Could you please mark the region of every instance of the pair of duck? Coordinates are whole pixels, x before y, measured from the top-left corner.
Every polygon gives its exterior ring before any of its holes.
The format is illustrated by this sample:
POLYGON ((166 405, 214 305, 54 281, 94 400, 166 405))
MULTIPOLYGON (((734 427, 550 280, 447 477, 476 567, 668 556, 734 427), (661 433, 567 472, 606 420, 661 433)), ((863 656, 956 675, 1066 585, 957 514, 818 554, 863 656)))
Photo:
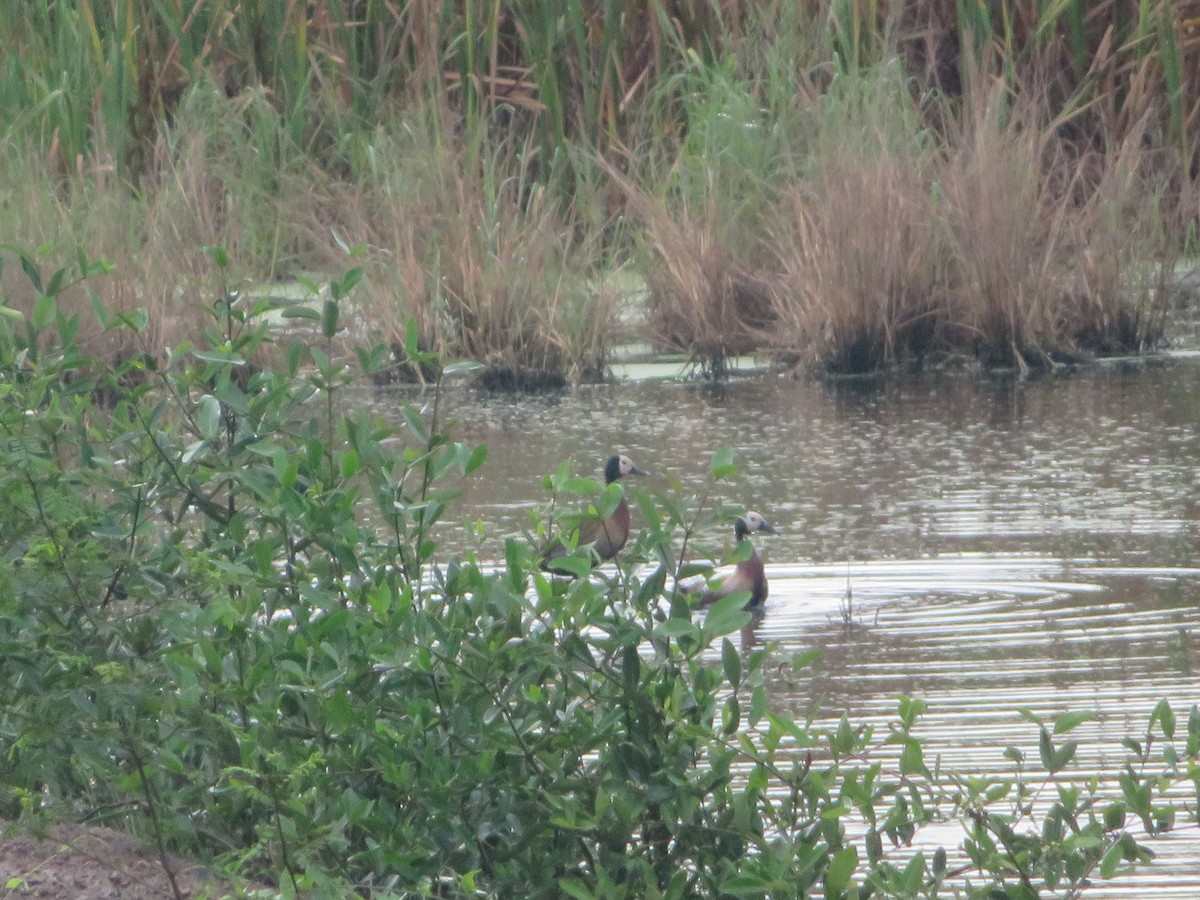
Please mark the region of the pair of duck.
MULTIPOLYGON (((588 519, 579 526, 574 546, 591 545, 593 557, 600 563, 613 559, 626 543, 629 535, 631 520, 628 502, 623 497, 609 517, 588 519)), ((706 587, 700 595, 699 607, 705 608, 736 592, 749 592, 750 596, 746 609, 761 609, 768 595, 768 586, 763 562, 757 550, 753 548, 750 555, 738 563, 734 571, 714 587, 706 587)), ((749 511, 735 520, 735 538, 739 543, 757 532, 777 534, 777 530, 757 512, 749 511)), ((605 468, 605 480, 608 485, 629 475, 645 476, 649 473, 636 467, 628 456, 615 454, 608 459, 605 468)), ((542 569, 553 570, 553 560, 566 555, 569 546, 559 539, 543 557, 542 569)))

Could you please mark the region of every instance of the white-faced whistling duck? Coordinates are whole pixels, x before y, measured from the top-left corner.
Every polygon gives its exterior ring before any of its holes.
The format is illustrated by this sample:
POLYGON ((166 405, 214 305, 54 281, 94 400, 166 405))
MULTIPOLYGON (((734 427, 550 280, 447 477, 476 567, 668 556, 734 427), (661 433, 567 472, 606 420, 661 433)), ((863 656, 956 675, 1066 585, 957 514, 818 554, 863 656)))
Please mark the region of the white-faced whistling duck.
MULTIPOLYGON (((749 557, 738 563, 734 571, 723 579, 717 587, 704 589, 697 607, 706 608, 734 593, 748 591, 751 596, 744 608, 750 610, 762 609, 768 595, 768 585, 761 556, 755 547, 749 557)), ((780 533, 758 513, 749 511, 735 521, 735 537, 739 543, 755 532, 780 533)))
MULTIPOLYGON (((613 513, 606 518, 592 518, 584 520, 579 526, 574 546, 581 547, 590 545, 596 565, 613 559, 626 543, 630 529, 630 510, 626 500, 623 496, 613 513)), ((638 469, 626 455, 615 454, 608 459, 605 468, 605 483, 610 484, 628 475, 645 476, 651 473, 638 469)), ((567 554, 569 545, 561 539, 556 539, 541 561, 542 569, 554 569, 552 561, 567 554)))

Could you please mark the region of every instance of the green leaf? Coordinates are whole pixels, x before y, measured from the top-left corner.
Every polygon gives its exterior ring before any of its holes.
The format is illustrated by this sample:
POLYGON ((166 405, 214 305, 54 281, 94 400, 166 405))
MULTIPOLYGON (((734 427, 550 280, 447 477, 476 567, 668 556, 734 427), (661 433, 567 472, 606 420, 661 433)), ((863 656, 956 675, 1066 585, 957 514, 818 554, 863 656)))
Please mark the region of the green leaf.
POLYGON ((736 473, 738 467, 733 463, 734 451, 732 447, 726 447, 718 450, 713 454, 710 466, 711 475, 716 482, 736 473))
POLYGON ((414 318, 409 318, 406 323, 405 344, 404 346, 406 358, 414 360, 419 352, 419 334, 416 322, 414 318))
POLYGON ((899 765, 901 773, 907 775, 923 775, 927 776, 930 774, 924 762, 922 745, 914 739, 909 739, 905 744, 900 756, 899 765))
POLYGON ((34 328, 39 331, 45 330, 55 321, 57 306, 54 296, 47 294, 39 294, 34 303, 31 312, 30 321, 34 328))
POLYGON ((1109 848, 1103 855, 1100 866, 1100 874, 1102 878, 1108 879, 1113 877, 1124 856, 1122 844, 1118 842, 1109 848))
POLYGON ((1053 733, 1056 735, 1064 734, 1072 730, 1082 723, 1093 719, 1096 715, 1094 711, 1077 711, 1065 713, 1055 718, 1054 722, 1053 733))
POLYGON ((927 710, 927 703, 921 698, 902 696, 898 698, 898 714, 902 724, 909 731, 915 725, 917 720, 927 710))
POLYGON ((302 303, 298 303, 285 308, 280 314, 281 318, 290 319, 299 319, 312 320, 316 321, 321 319, 321 313, 314 309, 302 303))
POLYGON ((654 635, 659 638, 672 639, 695 635, 699 627, 688 618, 669 618, 654 627, 654 635))
POLYGON ((703 575, 706 579, 712 576, 714 569, 712 565, 708 563, 698 562, 690 562, 682 565, 679 570, 678 575, 678 581, 682 582, 698 575, 703 575))
POLYGON ((704 622, 704 632, 713 637, 720 637, 740 630, 750 621, 751 615, 743 609, 750 598, 750 592, 742 591, 721 599, 709 611, 704 622))
POLYGON ((756 727, 763 717, 767 709, 767 696, 765 688, 760 685, 754 689, 752 694, 748 717, 748 724, 751 728, 756 727))
POLYGON ((339 306, 337 300, 333 299, 326 299, 322 305, 321 326, 322 335, 327 339, 333 338, 339 330, 339 306))
POLYGON ((553 572, 572 575, 578 578, 586 578, 592 569, 592 562, 588 557, 577 554, 570 554, 554 558, 546 563, 547 568, 553 572))
POLYGON ((847 846, 833 854, 825 873, 825 892, 827 897, 839 897, 846 894, 850 886, 850 880, 858 864, 858 858, 857 849, 853 846, 847 846))
POLYGON ((1052 772, 1052 768, 1055 750, 1048 731, 1045 727, 1039 728, 1039 755, 1042 766, 1052 772))
POLYGON ((1151 722, 1158 722, 1165 738, 1173 740, 1175 732, 1175 717, 1172 709, 1168 701, 1164 698, 1158 702, 1151 716, 1151 722))
POLYGON ((636 594, 636 599, 640 605, 648 605, 654 603, 664 592, 666 580, 666 568, 660 565, 644 579, 636 594))
POLYGON ((324 376, 328 377, 332 372, 332 367, 330 357, 320 347, 314 346, 309 346, 310 353, 319 372, 324 376))
POLYGON ((331 283, 330 287, 331 293, 335 300, 340 300, 346 297, 357 285, 363 281, 365 274, 362 267, 354 267, 347 271, 342 278, 331 283))
POLYGON ((595 900, 596 895, 579 879, 571 878, 561 878, 558 883, 560 889, 565 894, 578 900, 595 900))
POLYGON ((792 670, 800 670, 809 667, 822 656, 823 652, 821 648, 810 648, 810 649, 797 653, 792 658, 790 663, 792 670))
POLYGON ((39 271, 33 259, 28 256, 23 252, 18 251, 21 266, 31 284, 39 294, 43 293, 43 285, 39 271))
POLYGON ((107 331, 110 326, 111 318, 97 294, 93 291, 88 291, 88 295, 90 304, 97 321, 103 330, 107 331))
POLYGON ((206 394, 199 399, 196 409, 196 419, 201 437, 208 442, 216 437, 220 419, 220 402, 210 394, 206 394))
POLYGON ((354 349, 364 373, 372 374, 378 372, 386 363, 391 350, 385 343, 378 343, 368 349, 359 347, 354 349))
POLYGON ((143 308, 139 308, 129 312, 118 313, 116 317, 116 322, 130 329, 139 334, 143 333, 148 326, 149 322, 149 315, 147 310, 143 308))
POLYGON ((1041 719, 1027 707, 1019 707, 1017 711, 1020 717, 1033 724, 1041 726, 1043 724, 1041 719))
POLYGON ((599 491, 601 487, 601 483, 595 479, 580 477, 570 477, 562 480, 558 487, 560 491, 567 494, 582 496, 589 496, 593 495, 599 491))
POLYGON ((469 474, 480 468, 486 460, 488 455, 488 446, 485 444, 480 444, 473 449, 464 467, 464 474, 469 474))
POLYGON ((901 875, 901 885, 906 894, 910 896, 918 896, 924 881, 926 872, 926 863, 923 853, 918 851, 911 859, 901 875))
POLYGON ((293 341, 288 344, 285 352, 285 364, 286 370, 290 376, 294 376, 298 373, 304 350, 304 346, 298 341, 293 341))
POLYGON ((1066 842, 1069 847, 1079 850, 1088 850, 1100 846, 1104 843, 1104 839, 1098 834, 1087 832, 1078 832, 1070 836, 1066 842))
POLYGON ((731 687, 735 689, 740 685, 742 671, 741 660, 737 650, 731 641, 726 636, 722 641, 722 662, 724 673, 731 687))
POLYGON ((944 847, 938 847, 934 854, 931 870, 933 875, 938 878, 942 877, 945 874, 947 866, 947 854, 944 847))
POLYGON ((202 248, 202 252, 211 257, 219 268, 223 269, 228 267, 229 263, 229 258, 226 249, 221 246, 206 246, 202 248))
POLYGON ((1063 770, 1067 767, 1074 758, 1077 748, 1077 742, 1073 741, 1069 741, 1054 752, 1049 770, 1053 774, 1063 770))
POLYGON ((596 508, 601 518, 606 518, 613 515, 624 496, 624 486, 618 482, 613 483, 606 485, 596 503, 596 508))

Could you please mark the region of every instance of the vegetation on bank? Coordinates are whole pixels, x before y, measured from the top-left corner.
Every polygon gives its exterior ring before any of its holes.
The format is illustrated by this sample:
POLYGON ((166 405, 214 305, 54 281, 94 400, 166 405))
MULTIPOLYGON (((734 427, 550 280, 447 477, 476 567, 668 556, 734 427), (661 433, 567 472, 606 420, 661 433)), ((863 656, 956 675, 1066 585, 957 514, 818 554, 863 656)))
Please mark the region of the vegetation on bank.
MULTIPOLYGON (((962 4, 833 0, 817 3, 536 2, 298 3, 184 4, 131 0, 63 5, 40 0, 0 10, 0 37, 11 50, 0 67, 6 123, 0 134, 0 231, 59 267, 82 246, 116 263, 116 276, 99 288, 109 309, 150 309, 154 353, 200 333, 204 315, 185 302, 206 264, 196 246, 224 245, 240 277, 259 285, 339 268, 345 246, 361 247, 368 286, 356 312, 355 344, 389 343, 403 375, 406 323, 415 319, 421 349, 483 360, 500 384, 602 378, 613 345, 630 338, 689 353, 714 372, 731 353, 756 352, 840 372, 964 358, 1025 369, 1105 353, 1140 352, 1161 343, 1175 257, 1196 250, 1200 156, 1200 30, 1188 4, 1005 0, 962 4), (631 325, 609 272, 633 266, 648 289, 645 324, 631 325)), ((27 312, 36 297, 11 276, 2 287, 27 312)), ((128 349, 109 334, 107 351, 117 359, 128 349)))
MULTIPOLYGON (((1004 772, 948 772, 924 754, 920 700, 901 699, 888 734, 843 722, 825 729, 771 706, 771 685, 813 661, 769 659, 762 648, 739 650, 734 634, 750 622, 734 594, 697 619, 672 584, 708 566, 686 553, 701 529, 727 524, 729 513, 692 496, 633 494, 644 523, 612 576, 547 579, 536 543, 508 538, 500 567, 438 556, 438 539, 459 478, 485 464, 486 450, 453 440, 439 407, 440 381, 466 371, 465 364, 431 365, 439 380, 423 408, 406 404, 400 428, 342 402, 343 391, 387 364, 387 344, 362 349, 349 367, 331 356, 335 338, 363 278, 357 267, 325 286, 311 339, 276 342, 265 303, 228 289, 226 252, 209 248, 217 283, 186 301, 208 310, 202 340, 175 345, 162 358, 133 353, 116 365, 91 357, 79 338, 92 327, 139 348, 155 327, 145 313, 115 313, 95 297, 110 264, 81 257, 67 269, 44 270, 25 252, 19 265, 37 298, 28 314, 0 302, 0 659, 0 819, 78 819, 134 831, 160 850, 214 859, 226 873, 273 881, 284 896, 457 897, 760 897, 764 896, 887 897, 1084 895, 1089 885, 1151 862, 1154 835, 1195 823, 1200 710, 1192 706, 1185 722, 1164 699, 1106 778, 1074 775, 1071 733, 1091 712, 1030 721, 1037 756, 1010 747, 1004 772), (911 845, 930 823, 960 823, 963 852, 911 845), (72 293, 91 299, 86 314, 70 313, 72 293), (277 368, 249 364, 253 358, 281 360, 277 368)), ((545 480, 551 495, 611 510, 624 488, 570 478, 565 470, 545 480)), ((403 350, 415 365, 430 363, 411 328, 403 350)), ((734 473, 731 452, 712 457, 714 482, 734 473)), ((558 562, 589 570, 586 548, 558 562)), ((20 890, 22 873, 7 873, 6 890, 20 890)))

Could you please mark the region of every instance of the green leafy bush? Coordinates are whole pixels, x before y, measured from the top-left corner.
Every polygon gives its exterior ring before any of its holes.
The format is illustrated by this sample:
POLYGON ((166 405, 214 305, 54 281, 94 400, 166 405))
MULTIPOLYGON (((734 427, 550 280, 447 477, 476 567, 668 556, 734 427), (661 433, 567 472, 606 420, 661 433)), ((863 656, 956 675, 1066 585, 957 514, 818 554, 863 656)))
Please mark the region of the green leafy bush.
MULTIPOLYGON (((1195 778, 1200 714, 1193 706, 1184 736, 1165 702, 1142 740, 1130 742, 1118 797, 1064 779, 1075 749, 1061 737, 1084 719, 1076 714, 1041 723, 1040 770, 1013 750, 1014 775, 989 777, 949 774, 926 761, 917 728, 923 703, 904 698, 888 735, 850 724, 820 730, 771 708, 764 649, 739 650, 734 634, 750 622, 735 595, 696 621, 672 582, 698 570, 686 551, 695 532, 728 515, 705 500, 635 494, 645 523, 614 578, 547 579, 532 544, 508 540, 502 566, 437 558, 437 532, 460 477, 485 463, 486 450, 454 441, 442 425, 437 386, 424 409, 406 405, 400 429, 357 409, 344 394, 388 357, 385 346, 361 352, 354 366, 334 357, 342 303, 362 278, 353 268, 290 315, 314 323, 312 339, 283 347, 281 372, 254 364, 272 337, 261 305, 219 283, 203 350, 186 344, 109 369, 85 358, 73 339, 80 322, 59 312, 57 298, 106 268, 85 258, 43 280, 34 256, 17 253, 40 298, 28 318, 0 307, 0 659, 0 816, 99 820, 144 834, 165 849, 219 859, 229 871, 275 880, 286 895, 599 897, 936 896, 950 881, 976 896, 1035 897, 1042 888, 1078 893, 1090 879, 1115 875, 1150 856, 1133 823, 1152 834, 1174 825, 1177 790, 1195 778), (929 857, 909 846, 923 824, 963 821, 969 865, 951 870, 941 849, 929 857), (1036 800, 1053 788, 1058 800, 1035 818, 1036 800)), ((546 481, 555 493, 589 492, 598 506, 616 501, 562 471, 546 481)), ((144 330, 145 316, 112 317, 95 307, 104 328, 144 330)), ((714 481, 733 473, 731 452, 713 456, 714 481)), ((407 355, 421 362, 414 328, 407 355)), ((782 665, 782 678, 813 657, 782 665)), ((211 249, 218 274, 229 261, 211 249)), ((465 366, 440 366, 443 380, 465 366)))

